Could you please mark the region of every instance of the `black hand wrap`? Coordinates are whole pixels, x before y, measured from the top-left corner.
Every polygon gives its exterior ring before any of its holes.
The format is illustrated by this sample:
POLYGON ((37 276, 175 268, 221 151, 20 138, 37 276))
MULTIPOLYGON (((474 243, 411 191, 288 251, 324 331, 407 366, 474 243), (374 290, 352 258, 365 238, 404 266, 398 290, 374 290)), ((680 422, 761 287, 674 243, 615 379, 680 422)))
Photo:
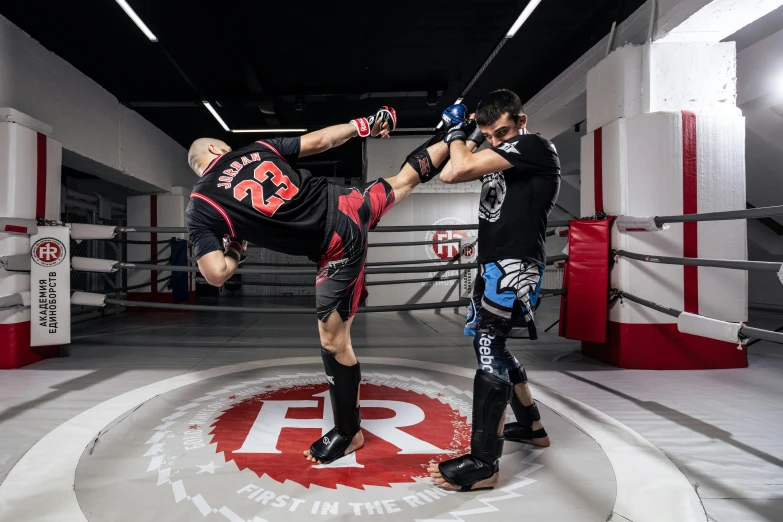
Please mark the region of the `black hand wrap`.
POLYGON ((460 141, 465 142, 467 139, 467 135, 463 124, 459 124, 451 128, 447 133, 444 139, 445 143, 448 145, 455 141, 460 141))
POLYGON ((360 410, 357 405, 361 373, 359 363, 352 366, 346 366, 339 363, 331 353, 322 348, 321 354, 329 384, 329 390, 335 427, 320 439, 313 443, 310 449, 311 455, 322 463, 326 464, 344 456, 354 436, 360 429, 360 410))
POLYGON ((467 141, 471 141, 475 143, 479 147, 484 143, 486 139, 477 124, 475 120, 470 120, 469 124, 473 129, 466 129, 467 134, 467 141))
POLYGON ((502 455, 504 438, 498 436, 498 428, 512 393, 511 384, 483 370, 477 370, 474 382, 471 448, 471 454, 440 463, 439 470, 444 479, 450 484, 460 486, 466 491, 473 485, 492 476, 499 471, 497 461, 502 455))
MULTIPOLYGON (((418 173, 421 183, 425 183, 431 180, 442 171, 445 161, 439 167, 435 167, 427 150, 427 148, 438 142, 442 141, 446 133, 442 132, 436 134, 409 154, 406 159, 406 163, 409 165, 418 173)), ((404 167, 405 163, 404 164, 400 167, 404 167)))
POLYGON ((478 146, 482 145, 486 139, 478 127, 476 120, 466 120, 466 121, 451 128, 448 132, 444 140, 449 145, 454 141, 473 141, 478 146))
POLYGON ((225 237, 224 240, 224 255, 233 259, 240 265, 246 258, 246 256, 243 256, 244 250, 242 240, 236 237, 225 237))
POLYGON ((397 120, 395 108, 387 106, 382 106, 372 115, 362 118, 355 119, 350 122, 357 130, 359 137, 370 137, 379 138, 382 130, 383 123, 387 123, 389 132, 393 131, 396 127, 397 120))

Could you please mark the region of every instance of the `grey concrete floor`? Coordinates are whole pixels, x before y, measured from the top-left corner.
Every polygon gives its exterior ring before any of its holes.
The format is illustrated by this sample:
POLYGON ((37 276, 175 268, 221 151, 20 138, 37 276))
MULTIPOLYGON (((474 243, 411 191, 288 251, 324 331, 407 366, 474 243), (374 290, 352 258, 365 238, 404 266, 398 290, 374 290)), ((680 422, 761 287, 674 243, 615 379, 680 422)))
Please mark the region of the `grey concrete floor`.
MULTIPOLYGON (((535 342, 516 340, 509 342, 513 352, 526 367, 533 382, 591 405, 629 426, 662 450, 683 471, 701 497, 710 519, 716 522, 761 521, 783 521, 783 400, 783 348, 764 342, 750 348, 750 369, 670 372, 620 370, 581 356, 576 343, 557 338, 555 329, 535 342)), ((288 356, 313 356, 318 354, 317 326, 313 316, 261 316, 246 314, 128 314, 75 326, 74 341, 60 356, 16 371, 0 371, 0 480, 38 439, 69 418, 109 398, 144 385, 181 374, 239 362, 288 356)), ((359 315, 351 336, 358 356, 396 357, 474 367, 472 344, 462 334, 462 317, 444 309, 443 313, 424 312, 359 315)), ((541 331, 558 317, 554 300, 547 300, 539 311, 538 322, 541 331)), ((750 325, 773 329, 783 325, 782 316, 753 314, 750 325)))

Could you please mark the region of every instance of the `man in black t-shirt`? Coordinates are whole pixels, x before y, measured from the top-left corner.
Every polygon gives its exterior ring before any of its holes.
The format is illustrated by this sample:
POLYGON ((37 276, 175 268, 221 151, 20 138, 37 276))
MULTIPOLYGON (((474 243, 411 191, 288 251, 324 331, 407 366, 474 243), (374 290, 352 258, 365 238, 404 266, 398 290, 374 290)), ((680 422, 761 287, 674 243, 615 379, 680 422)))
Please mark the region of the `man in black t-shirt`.
POLYGON ((547 447, 551 443, 540 421, 540 415, 527 385, 526 372, 505 345, 515 319, 522 317, 527 321, 531 339, 535 339, 533 316, 546 260, 545 241, 548 214, 553 208, 559 191, 560 163, 554 144, 540 135, 527 133, 527 119, 518 96, 507 89, 491 92, 479 103, 474 120, 444 120, 449 128, 444 141, 449 145, 450 159, 439 176, 446 184, 482 180, 482 189, 479 213, 478 258, 480 273, 470 307, 465 333, 473 337, 479 367, 474 383, 471 453, 430 467, 431 476, 443 487, 465 490, 493 487, 498 483, 498 462, 505 439, 547 447), (505 426, 505 410, 510 401, 517 421, 505 426), (472 150, 487 140, 491 147, 473 154, 472 150))
POLYGON ((316 307, 324 362, 336 427, 316 441, 303 455, 312 463, 328 463, 360 448, 363 444, 360 422, 358 390, 362 375, 350 342, 350 328, 359 303, 366 295, 364 276, 368 233, 391 207, 402 200, 421 182, 429 181, 445 161, 449 151, 445 143, 432 140, 409 155, 399 174, 387 179, 380 179, 360 189, 337 187, 326 179, 313 177, 308 171, 294 168, 298 158, 320 153, 344 143, 352 137, 387 137, 397 124, 394 109, 382 107, 374 115, 293 138, 270 138, 234 151, 221 140, 205 138, 194 141, 187 160, 200 179, 194 188, 186 212, 186 220, 200 272, 211 285, 221 286, 235 273, 242 259, 247 242, 288 254, 305 255, 317 262, 316 307))

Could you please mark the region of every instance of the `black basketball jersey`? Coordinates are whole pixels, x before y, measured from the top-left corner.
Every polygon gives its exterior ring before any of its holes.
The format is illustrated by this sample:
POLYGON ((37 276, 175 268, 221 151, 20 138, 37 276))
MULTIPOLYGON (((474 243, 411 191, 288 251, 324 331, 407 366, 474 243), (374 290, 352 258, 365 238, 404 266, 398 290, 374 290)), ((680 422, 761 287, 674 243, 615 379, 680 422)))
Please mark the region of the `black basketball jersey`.
POLYGON ((313 177, 309 171, 291 167, 299 157, 300 142, 298 138, 276 138, 259 141, 240 149, 229 152, 215 159, 208 167, 194 188, 186 212, 186 224, 190 233, 196 259, 212 251, 223 249, 222 240, 226 235, 240 238, 256 245, 292 255, 306 255, 315 260, 323 252, 330 223, 332 188, 327 179, 313 177))

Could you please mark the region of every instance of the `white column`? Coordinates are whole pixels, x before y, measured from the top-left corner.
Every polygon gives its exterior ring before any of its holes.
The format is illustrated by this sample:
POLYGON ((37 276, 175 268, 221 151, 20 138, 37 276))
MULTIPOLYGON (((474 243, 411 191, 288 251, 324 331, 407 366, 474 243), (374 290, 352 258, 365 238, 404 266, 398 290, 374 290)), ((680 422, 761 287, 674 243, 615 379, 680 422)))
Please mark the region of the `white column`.
MULTIPOLYGON (((646 216, 674 215, 745 209, 744 119, 736 105, 736 51, 732 43, 649 43, 643 46, 625 46, 609 56, 588 73, 588 134, 582 139, 582 176, 581 215, 590 215, 601 209, 611 215, 646 216)), ((746 354, 732 345, 679 333, 673 318, 627 301, 611 306, 606 345, 585 345, 585 352, 623 367, 671 369, 737 367, 747 366, 746 354)), ((662 265, 619 258, 611 274, 612 287, 670 307, 729 321, 747 321, 747 273, 742 271, 662 265)), ((734 221, 675 224, 660 232, 613 232, 612 247, 642 254, 743 260, 747 259, 746 222, 734 221)))
MULTIPOLYGON (((0 108, 0 216, 30 219, 38 217, 55 220, 60 220, 61 143, 49 137, 52 128, 12 109, 0 108)), ((30 310, 0 311, 0 369, 16 368, 30 364, 56 352, 56 348, 30 348, 30 310)), ((8 272, 0 268, 0 296, 30 291, 30 273, 8 272)), ((29 235, 0 233, 0 256, 30 254, 29 235)))

